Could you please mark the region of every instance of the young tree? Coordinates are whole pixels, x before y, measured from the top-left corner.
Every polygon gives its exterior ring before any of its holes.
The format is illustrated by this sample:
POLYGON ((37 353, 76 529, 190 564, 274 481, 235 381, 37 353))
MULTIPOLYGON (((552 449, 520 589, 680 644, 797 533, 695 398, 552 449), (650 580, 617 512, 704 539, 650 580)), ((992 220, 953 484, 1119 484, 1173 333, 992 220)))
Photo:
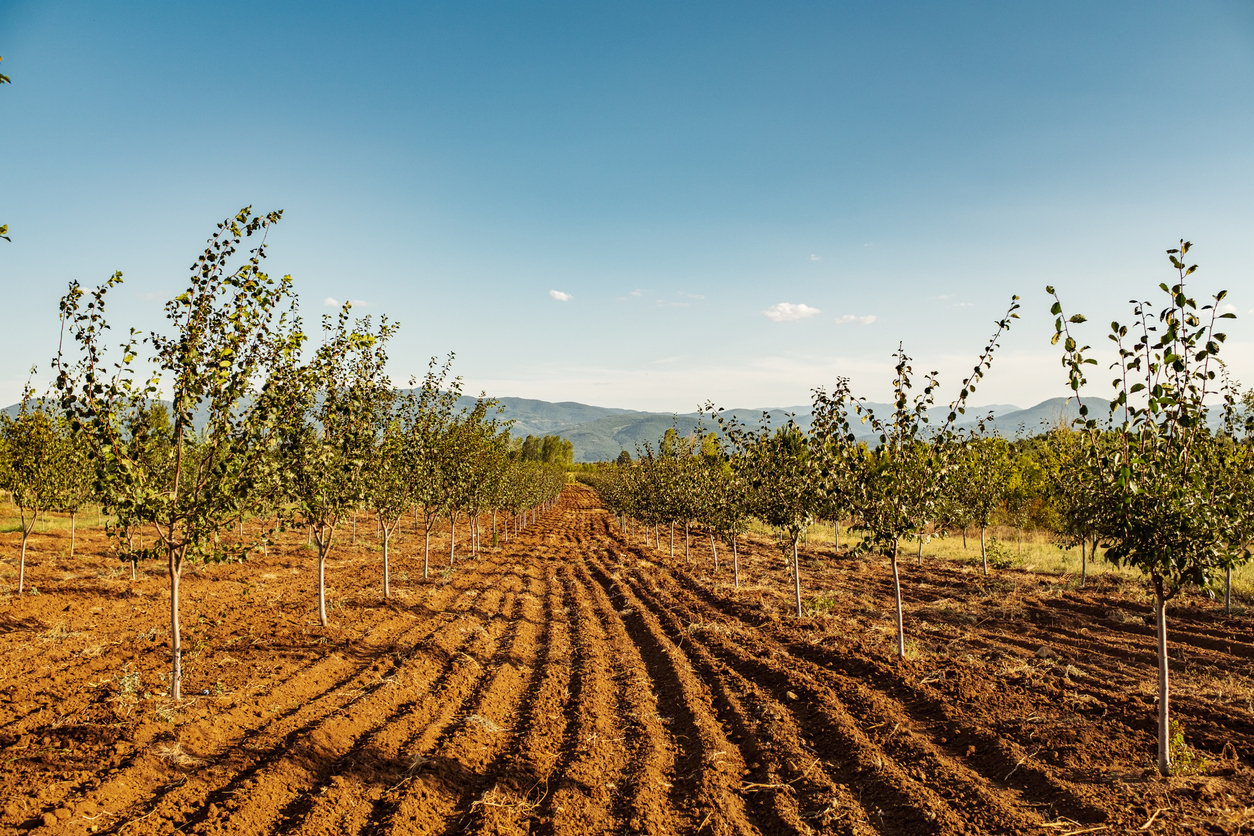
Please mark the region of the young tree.
POLYGON ((261 270, 266 233, 282 214, 254 215, 249 207, 221 223, 192 268, 188 289, 165 305, 171 333, 142 335, 133 329, 114 357, 103 342, 109 324, 104 310, 108 294, 123 281, 119 272, 89 294, 75 281, 60 304, 62 322, 79 354, 76 361, 64 341, 54 363, 63 411, 91 449, 106 508, 126 520, 149 527, 164 550, 170 588, 171 696, 181 698, 180 578, 188 557, 212 560, 227 557, 215 536, 244 512, 252 488, 267 460, 265 453, 274 424, 277 391, 265 384, 300 343, 285 307, 292 302, 291 277, 274 280, 261 270), (164 388, 172 399, 169 443, 173 467, 155 470, 129 439, 125 424, 153 401, 164 388), (243 240, 255 235, 262 239, 243 264, 231 269, 230 263, 243 240), (146 347, 151 370, 146 377, 138 373, 138 357, 146 347))
MULTIPOLYGON (((911 359, 900 346, 896 354, 893 411, 886 419, 875 415, 860 399, 852 402, 863 420, 870 423, 879 437, 875 448, 863 448, 854 460, 858 474, 853 481, 852 503, 864 537, 858 549, 887 554, 891 562, 896 610, 898 657, 905 657, 904 618, 898 561, 901 538, 921 535, 938 514, 937 509, 955 459, 956 441, 952 428, 959 415, 965 413, 965 402, 989 368, 1001 336, 1009 327, 1019 306, 1016 296, 990 339, 950 407, 947 417, 933 433, 928 416, 938 385, 936 371, 925 376, 922 393, 914 394, 911 359)), ((836 433, 851 438, 844 425, 833 423, 836 433)))
MULTIPOLYGON (((1174 285, 1159 285, 1168 300, 1156 311, 1150 301, 1134 303, 1132 326, 1112 322, 1109 337, 1118 351, 1105 432, 1081 401, 1078 423, 1086 438, 1085 451, 1100 501, 1094 524, 1112 562, 1136 567, 1148 577, 1155 603, 1158 663, 1158 769, 1164 776, 1171 773, 1170 679, 1167 646, 1167 604, 1186 586, 1211 587, 1225 567, 1250 558, 1246 542, 1233 542, 1232 518, 1240 516, 1248 499, 1240 489, 1249 483, 1250 463, 1234 460, 1228 443, 1209 429, 1207 399, 1220 394, 1230 423, 1236 404, 1236 391, 1220 382, 1220 351, 1226 336, 1217 330, 1218 320, 1234 316, 1219 309, 1226 292, 1217 293, 1210 304, 1201 306, 1185 292, 1185 279, 1197 269, 1182 260, 1192 245, 1182 240, 1179 247, 1166 251, 1178 277, 1174 285)), ((1086 381, 1086 366, 1096 364, 1089 347, 1079 345, 1070 328, 1086 320, 1081 314, 1066 317, 1057 294, 1049 287, 1055 324, 1054 343, 1062 341, 1069 386, 1077 397, 1086 381)))
POLYGON ((54 506, 61 495, 64 472, 70 465, 70 450, 54 416, 47 412, 29 389, 24 392, 17 416, 0 415, 0 434, 6 454, 5 466, 0 469, 0 486, 9 491, 19 511, 21 531, 18 583, 18 596, 24 593, 25 567, 28 540, 40 512, 54 506))
POLYGON ((803 617, 798 542, 822 505, 821 480, 822 459, 813 448, 814 439, 799 428, 791 416, 783 426, 773 430, 765 413, 757 431, 751 431, 734 418, 725 421, 720 411, 714 415, 734 451, 733 460, 748 489, 748 506, 752 514, 777 529, 782 550, 792 569, 795 611, 798 617, 803 617))
POLYGON ((954 478, 950 480, 950 491, 956 501, 965 505, 971 519, 979 527, 982 570, 984 576, 988 575, 986 532, 995 511, 1004 505, 1013 471, 1010 449, 1004 437, 973 437, 960 444, 955 453, 954 478))
POLYGON ((319 623, 327 626, 325 570, 338 526, 346 515, 365 503, 368 482, 374 466, 384 416, 388 416, 394 393, 384 370, 387 359, 385 347, 396 326, 383 317, 376 332, 368 316, 350 324, 351 306, 346 303, 336 318, 323 317, 324 339, 310 362, 298 370, 287 384, 288 402, 278 449, 287 492, 312 528, 317 552, 317 591, 319 623))

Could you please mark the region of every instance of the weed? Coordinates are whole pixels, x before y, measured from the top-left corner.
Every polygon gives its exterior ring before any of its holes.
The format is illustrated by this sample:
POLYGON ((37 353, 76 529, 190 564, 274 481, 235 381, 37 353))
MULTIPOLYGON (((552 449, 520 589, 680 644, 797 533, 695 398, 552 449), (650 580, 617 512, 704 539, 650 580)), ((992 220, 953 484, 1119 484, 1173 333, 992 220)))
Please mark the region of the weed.
POLYGON ((1172 765, 1172 775, 1189 776, 1203 774, 1208 770, 1211 765, 1209 759, 1194 750, 1186 743, 1182 724, 1176 720, 1171 720, 1168 741, 1169 759, 1172 765))
POLYGON ((140 672, 130 669, 130 662, 124 664, 123 671, 120 675, 114 677, 115 687, 119 699, 123 699, 129 702, 134 702, 137 698, 140 690, 141 682, 140 672))
POLYGON ((58 642, 78 634, 70 630, 67 623, 63 621, 58 623, 44 633, 43 638, 48 641, 54 641, 58 642))
POLYGON ((829 613, 837 609, 840 603, 839 599, 835 593, 830 592, 814 596, 810 599, 805 609, 807 615, 816 615, 829 613))

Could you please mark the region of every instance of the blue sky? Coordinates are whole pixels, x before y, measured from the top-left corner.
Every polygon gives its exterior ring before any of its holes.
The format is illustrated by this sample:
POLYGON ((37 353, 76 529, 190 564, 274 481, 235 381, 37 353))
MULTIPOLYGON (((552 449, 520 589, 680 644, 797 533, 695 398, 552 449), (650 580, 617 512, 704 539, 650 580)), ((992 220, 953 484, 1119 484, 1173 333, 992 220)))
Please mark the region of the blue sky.
POLYGON ((400 321, 390 370, 397 383, 424 369, 428 356, 454 351, 468 390, 641 409, 688 411, 707 398, 727 407, 804 404, 811 388, 850 375, 857 393, 884 398, 899 340, 922 369, 939 368, 950 393, 1016 292, 1025 306, 976 402, 1029 404, 1066 392, 1042 286, 1054 283, 1069 306, 1099 323, 1130 316, 1128 301, 1173 278, 1162 251, 1183 236, 1194 240, 1199 295, 1225 287, 1240 318, 1229 326, 1228 360, 1239 379, 1254 384, 1254 6, 1246 2, 1149 2, 743 3, 437 2, 421 3, 0 2, 0 69, 14 81, 0 88, 0 217, 14 241, 0 246, 5 321, 0 336, 0 402, 15 402, 33 363, 42 381, 57 343, 56 301, 72 278, 94 286, 118 269, 127 277, 114 303, 115 329, 160 327, 162 301, 177 294, 214 223, 246 205, 286 212, 269 239, 268 270, 293 275, 311 325, 337 299, 400 321))

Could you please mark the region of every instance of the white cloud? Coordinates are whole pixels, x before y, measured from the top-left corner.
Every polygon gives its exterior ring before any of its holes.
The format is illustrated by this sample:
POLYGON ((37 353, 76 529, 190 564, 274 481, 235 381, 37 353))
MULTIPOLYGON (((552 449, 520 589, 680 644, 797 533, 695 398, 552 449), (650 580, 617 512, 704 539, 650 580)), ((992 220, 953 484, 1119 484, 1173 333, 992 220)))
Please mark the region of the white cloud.
POLYGON ((763 315, 775 322, 785 322, 794 321, 811 317, 821 313, 820 309, 801 303, 780 302, 763 311, 763 315))
POLYGON ((821 257, 819 255, 811 253, 808 259, 812 262, 817 262, 821 261, 821 257))
POLYGON ((634 297, 639 297, 643 295, 643 289, 635 289, 630 292, 629 296, 634 297))
POLYGON ((566 302, 572 300, 572 295, 566 292, 557 290, 549 290, 549 296, 553 299, 560 302, 566 302))
POLYGON ((1229 313, 1235 313, 1239 310, 1236 306, 1230 303, 1225 303, 1219 306, 1218 311, 1220 314, 1229 313))
POLYGON ((859 315, 847 314, 836 318, 835 322, 839 324, 858 323, 858 324, 867 325, 874 323, 877 319, 877 315, 859 315))
MULTIPOLYGON (((337 308, 341 307, 344 303, 332 297, 326 297, 323 302, 323 307, 328 307, 337 308)), ((353 308, 365 307, 369 307, 370 303, 364 300, 353 299, 347 301, 353 308)))

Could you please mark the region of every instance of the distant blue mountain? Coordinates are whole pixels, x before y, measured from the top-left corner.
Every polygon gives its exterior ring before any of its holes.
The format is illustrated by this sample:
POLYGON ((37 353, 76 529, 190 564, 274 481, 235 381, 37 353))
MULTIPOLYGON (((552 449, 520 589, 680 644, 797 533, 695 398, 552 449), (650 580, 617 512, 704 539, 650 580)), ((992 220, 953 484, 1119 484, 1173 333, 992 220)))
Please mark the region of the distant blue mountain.
MULTIPOLYGON (((716 428, 710 418, 696 413, 666 413, 593 406, 575 402, 556 403, 532 399, 508 397, 496 399, 503 409, 501 417, 512 421, 511 433, 514 437, 559 435, 572 441, 575 462, 613 460, 625 449, 634 456, 648 444, 655 448, 665 431, 673 427, 684 437, 701 428, 708 431, 716 428)), ((960 428, 973 428, 990 413, 994 416, 985 422, 985 431, 1013 439, 1040 434, 1055 426, 1067 425, 1079 414, 1076 400, 1058 397, 1025 409, 1005 404, 969 408, 956 424, 960 428)), ((791 416, 802 429, 808 429, 812 419, 811 407, 807 405, 785 408, 758 409, 740 408, 724 410, 723 415, 756 429, 765 413, 771 426, 781 426, 791 416)), ((854 435, 860 440, 874 442, 875 435, 868 424, 860 423, 854 418, 854 435)), ((1099 398, 1084 398, 1093 416, 1106 415, 1107 401, 1099 398)), ((937 425, 947 416, 947 406, 930 410, 929 417, 937 425)), ((892 408, 890 404, 866 403, 878 415, 887 416, 892 408)), ((459 401, 459 407, 466 409, 474 404, 475 398, 466 396, 459 401)), ((8 414, 17 414, 18 404, 2 410, 8 414)))

